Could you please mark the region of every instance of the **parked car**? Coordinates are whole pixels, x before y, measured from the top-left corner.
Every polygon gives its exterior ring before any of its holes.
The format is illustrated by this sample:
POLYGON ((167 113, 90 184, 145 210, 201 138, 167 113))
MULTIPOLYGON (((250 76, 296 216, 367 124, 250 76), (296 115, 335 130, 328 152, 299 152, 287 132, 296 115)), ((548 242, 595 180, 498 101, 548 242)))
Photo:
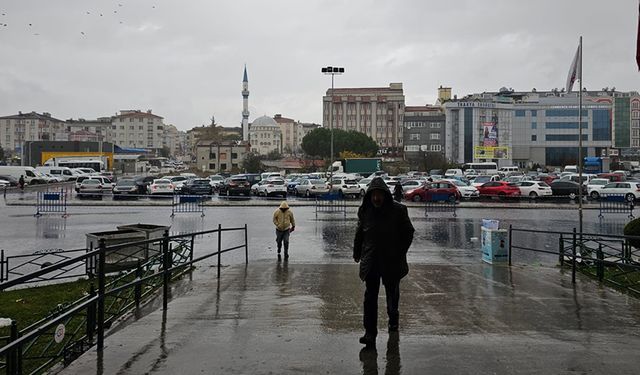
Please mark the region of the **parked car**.
POLYGON ((390 189, 392 192, 395 186, 395 185, 401 182, 402 178, 398 176, 386 176, 384 179, 384 181, 389 189, 390 189))
POLYGON ((613 182, 606 185, 600 190, 600 196, 604 198, 609 195, 619 195, 624 196, 624 199, 630 202, 637 200, 640 196, 640 183, 637 183, 625 181, 623 182, 613 182))
POLYGON ((543 174, 538 174, 536 177, 537 180, 545 182, 548 186, 549 185, 558 178, 558 176, 553 174, 549 174, 541 173, 543 174))
POLYGON ((159 179, 154 179, 152 183, 148 187, 148 193, 150 196, 167 195, 173 195, 175 191, 175 187, 171 180, 166 178, 159 179))
POLYGON ((214 190, 218 190, 217 189, 222 182, 224 181, 224 177, 220 175, 211 175, 210 177, 209 175, 210 184, 214 190))
POLYGON ((408 191, 419 187, 426 182, 424 181, 426 180, 411 179, 409 180, 405 180, 401 183, 403 191, 403 193, 408 191))
POLYGON ((213 188, 210 184, 211 180, 203 178, 197 178, 189 180, 184 184, 181 190, 182 194, 209 195, 213 195, 213 188))
POLYGON ((7 181, 10 187, 15 187, 19 185, 19 179, 12 177, 14 176, 4 175, 0 175, 0 179, 7 181))
MULTIPOLYGON (((246 173, 244 174, 237 174, 233 176, 238 177, 244 177, 248 180, 250 185, 254 185, 254 184, 259 182, 263 179, 260 174, 254 173, 246 173)), ((278 173, 276 177, 280 176, 279 175, 278 173)), ((232 176, 228 176, 226 177, 230 177, 232 176)))
POLYGON ((597 175, 597 178, 604 178, 608 179, 611 182, 618 182, 623 181, 627 178, 624 174, 614 173, 602 173, 597 175))
POLYGON ((447 181, 451 182, 459 191, 462 198, 466 198, 468 199, 475 198, 479 198, 479 192, 477 188, 473 186, 469 183, 465 183, 465 182, 459 179, 448 179, 447 181))
POLYGON ((10 185, 10 181, 6 180, 0 179, 0 188, 2 188, 9 187, 10 185))
POLYGON ((96 197, 102 200, 103 192, 103 185, 99 179, 86 179, 81 182, 77 192, 78 197, 82 198, 83 197, 96 197))
POLYGON ((169 179, 173 185, 174 187, 174 192, 179 193, 181 190, 184 184, 188 181, 189 177, 180 175, 181 176, 166 176, 162 178, 165 179, 169 179))
POLYGON ((352 178, 342 177, 334 177, 331 181, 331 192, 339 194, 340 197, 352 196, 357 199, 360 195, 360 188, 356 180, 352 178))
POLYGON ((462 176, 464 175, 462 170, 460 169, 447 169, 445 172, 444 176, 447 178, 450 178, 456 176, 462 176))
POLYGON ((514 183, 510 183, 505 181, 489 181, 477 187, 481 197, 515 197, 520 196, 520 189, 514 183))
MULTIPOLYGON (((567 196, 574 201, 579 194, 580 185, 576 182, 570 181, 558 181, 551 182, 550 186, 552 190, 554 196, 567 196)), ((583 185, 584 193, 586 193, 586 186, 583 185)))
POLYGON ((115 185, 112 190, 113 200, 117 200, 118 199, 127 197, 136 199, 139 193, 138 188, 134 179, 120 179, 115 185))
POLYGON ((82 176, 77 178, 75 184, 75 191, 78 192, 80 191, 80 187, 83 181, 90 179, 97 180, 99 181, 103 190, 111 191, 115 185, 106 177, 100 176, 90 175, 92 176, 82 176))
POLYGON ((326 184, 324 180, 318 179, 304 179, 295 188, 297 196, 302 196, 309 197, 328 193, 329 189, 326 184))
POLYGON ((587 185, 587 195, 593 199, 599 199, 600 197, 600 192, 604 186, 610 183, 609 179, 603 178, 596 178, 590 180, 587 185))
POLYGON ((520 191, 520 195, 524 196, 528 196, 534 198, 541 196, 548 196, 552 195, 552 191, 549 185, 542 181, 523 181, 515 183, 520 191))
POLYGON ((454 202, 462 198, 459 191, 452 182, 443 180, 424 184, 417 188, 409 191, 404 194, 405 200, 410 200, 416 202, 425 201, 441 200, 446 199, 452 202, 454 202))
POLYGON ((364 178, 360 180, 359 179, 358 183, 360 190, 360 195, 363 196, 364 196, 369 185, 372 180, 372 178, 364 178))
POLYGON ((304 178, 308 178, 310 176, 306 175, 299 175, 295 176, 291 175, 289 180, 286 184, 286 190, 288 194, 295 194, 295 186, 297 186, 304 178))
POLYGON ((224 180, 224 182, 220 185, 219 190, 219 195, 233 196, 234 195, 244 195, 249 196, 251 188, 250 182, 248 181, 246 177, 234 175, 224 180))
POLYGON ((261 184, 257 187, 257 195, 266 197, 279 195, 285 198, 287 193, 287 190, 284 179, 280 178, 268 178, 270 179, 263 180, 261 184))
POLYGON ((135 177, 134 179, 137 189, 138 194, 142 195, 147 194, 149 190, 149 185, 158 177, 150 176, 138 176, 140 177, 135 177))
POLYGON ((500 181, 500 176, 498 175, 478 175, 473 179, 472 186, 476 187, 477 188, 482 185, 488 182, 500 181))

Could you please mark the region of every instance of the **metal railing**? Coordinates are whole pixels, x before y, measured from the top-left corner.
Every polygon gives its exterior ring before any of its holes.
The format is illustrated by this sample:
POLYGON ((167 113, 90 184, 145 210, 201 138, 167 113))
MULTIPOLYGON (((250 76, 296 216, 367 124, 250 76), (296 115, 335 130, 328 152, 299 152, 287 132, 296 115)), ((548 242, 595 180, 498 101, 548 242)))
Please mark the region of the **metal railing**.
POLYGON ((38 217, 45 213, 61 213, 63 217, 67 217, 67 192, 63 187, 58 191, 41 191, 37 192, 36 205, 36 212, 34 216, 38 217))
POLYGON ((424 214, 427 218, 429 213, 452 213, 454 218, 457 216, 456 212, 458 203, 456 200, 455 196, 447 194, 434 194, 430 196, 430 199, 424 202, 424 214))
POLYGON ((578 271, 595 278, 599 281, 640 296, 640 250, 632 246, 633 242, 640 241, 640 236, 632 236, 586 233, 578 233, 574 227, 573 232, 543 231, 527 229, 517 229, 509 226, 509 265, 511 265, 514 250, 553 255, 561 267, 571 267, 572 282, 575 283, 576 275, 578 271), (528 234, 537 237, 534 241, 530 237, 527 242, 539 244, 535 247, 518 242, 517 234, 528 234), (557 244, 557 250, 549 250, 543 245, 550 242, 557 244))
POLYGON ((12 321, 11 330, 5 345, 0 339, 0 369, 5 369, 7 374, 40 373, 61 360, 65 366, 95 344, 100 351, 104 345, 105 331, 120 318, 130 311, 137 310, 143 303, 152 299, 162 288, 162 303, 165 310, 170 296, 170 282, 189 272, 194 264, 217 256, 217 279, 221 277, 221 255, 228 252, 244 249, 246 263, 248 263, 248 241, 247 226, 235 228, 223 228, 219 224, 218 229, 170 236, 167 229, 162 238, 107 246, 102 238, 98 248, 68 259, 63 260, 30 273, 13 278, 0 284, 0 292, 10 288, 26 285, 32 282, 45 280, 47 275, 55 275, 64 268, 76 265, 86 265, 89 260, 95 260, 95 272, 91 280, 98 284, 96 290, 92 281, 86 296, 61 307, 39 321, 19 330, 17 321, 12 321), (194 239, 198 236, 217 235, 217 250, 198 256, 194 255, 194 239), (159 251, 144 261, 133 253, 125 251, 131 258, 116 257, 117 261, 109 267, 109 258, 126 249, 136 248, 143 252, 154 246, 158 246, 159 251), (223 248, 223 236, 224 232, 243 232, 243 243, 223 248), (116 266, 118 262, 130 263, 132 259, 136 259, 136 266, 123 272, 121 267, 116 266), (61 324, 66 333, 58 342, 54 334, 61 324))
POLYGON ((317 196, 315 200, 315 215, 317 220, 318 213, 342 213, 345 219, 347 214, 347 210, 346 201, 340 197, 336 194, 326 194, 321 196, 317 196))
POLYGON ((604 218, 604 214, 609 213, 622 213, 627 214, 630 219, 634 218, 633 212, 635 205, 634 199, 627 199, 626 195, 618 194, 600 194, 599 205, 599 217, 600 219, 604 218))
POLYGON ((176 213, 200 213, 201 218, 205 216, 204 209, 204 201, 207 197, 200 195, 174 195, 173 197, 172 212, 170 216, 174 217, 176 213))

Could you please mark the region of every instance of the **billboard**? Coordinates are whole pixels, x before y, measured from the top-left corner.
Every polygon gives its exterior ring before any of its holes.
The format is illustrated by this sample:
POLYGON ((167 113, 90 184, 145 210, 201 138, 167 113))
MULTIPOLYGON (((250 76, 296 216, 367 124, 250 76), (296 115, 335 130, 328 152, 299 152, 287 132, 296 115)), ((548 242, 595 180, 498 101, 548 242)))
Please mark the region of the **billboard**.
POLYGON ((505 146, 474 146, 474 159, 510 159, 509 147, 505 146))
POLYGON ((481 123, 482 127, 483 135, 482 137, 483 141, 483 146, 488 147, 495 147, 499 145, 498 122, 498 118, 497 113, 494 112, 491 121, 481 123))

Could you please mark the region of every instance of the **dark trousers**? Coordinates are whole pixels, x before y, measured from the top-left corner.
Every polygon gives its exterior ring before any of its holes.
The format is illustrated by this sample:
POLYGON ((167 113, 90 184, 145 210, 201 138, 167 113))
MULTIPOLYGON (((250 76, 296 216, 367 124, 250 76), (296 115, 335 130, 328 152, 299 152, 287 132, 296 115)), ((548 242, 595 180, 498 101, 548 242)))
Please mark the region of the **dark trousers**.
POLYGON ((279 254, 281 251, 282 245, 284 242, 284 250, 286 256, 288 254, 289 242, 289 236, 290 232, 289 229, 282 231, 276 229, 276 234, 277 250, 279 254))
MULTIPOLYGON (((364 298, 364 316, 363 320, 365 331, 369 335, 377 336, 378 298, 381 276, 376 272, 370 272, 365 280, 366 288, 364 298)), ((389 320, 389 325, 397 325, 399 321, 399 304, 400 290, 399 288, 400 280, 383 280, 386 296, 387 312, 389 320)))

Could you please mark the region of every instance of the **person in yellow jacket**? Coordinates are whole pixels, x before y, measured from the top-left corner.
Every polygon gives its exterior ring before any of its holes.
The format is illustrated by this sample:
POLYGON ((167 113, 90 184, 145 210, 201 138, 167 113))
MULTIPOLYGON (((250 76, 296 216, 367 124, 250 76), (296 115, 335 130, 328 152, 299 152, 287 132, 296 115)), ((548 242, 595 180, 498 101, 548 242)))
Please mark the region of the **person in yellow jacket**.
POLYGON ((293 213, 290 209, 286 201, 282 201, 278 209, 276 209, 273 215, 273 222, 276 228, 276 236, 278 260, 281 260, 281 251, 282 245, 284 242, 284 253, 285 261, 289 256, 288 252, 289 244, 289 234, 295 230, 295 221, 293 213))

